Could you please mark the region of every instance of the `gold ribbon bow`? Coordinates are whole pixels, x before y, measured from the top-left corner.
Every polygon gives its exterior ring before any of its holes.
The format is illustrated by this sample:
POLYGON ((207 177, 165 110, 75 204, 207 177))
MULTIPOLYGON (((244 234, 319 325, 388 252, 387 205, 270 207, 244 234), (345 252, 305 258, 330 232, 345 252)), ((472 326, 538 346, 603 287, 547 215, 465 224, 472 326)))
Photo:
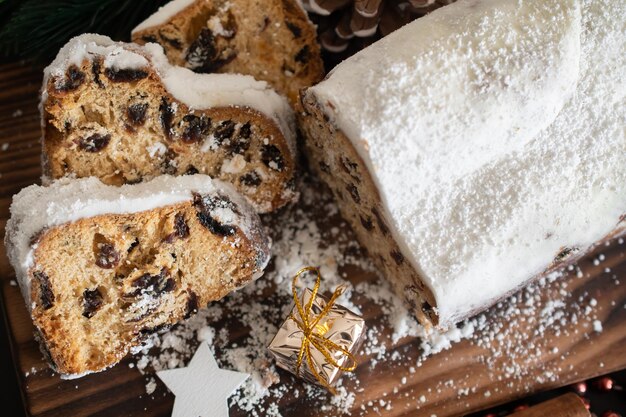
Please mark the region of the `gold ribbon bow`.
POLYGON ((336 395, 336 391, 329 384, 319 373, 316 369, 311 354, 311 346, 318 350, 331 365, 343 371, 351 372, 355 370, 357 366, 354 356, 346 349, 324 337, 324 335, 328 329, 327 323, 320 324, 320 321, 325 318, 332 308, 336 300, 345 290, 344 286, 337 287, 332 296, 320 313, 316 316, 312 317, 312 308, 317 295, 321 280, 321 276, 318 268, 314 267, 306 267, 299 270, 294 277, 292 283, 292 291, 295 304, 300 320, 292 312, 288 318, 293 320, 303 333, 302 343, 298 355, 296 366, 296 375, 300 375, 300 369, 305 357, 310 370, 314 377, 325 387, 332 393, 336 395), (297 280, 299 276, 310 271, 314 271, 317 276, 315 285, 308 303, 303 307, 298 297, 296 286, 297 280), (348 366, 342 366, 332 356, 338 352, 342 354, 352 363, 348 366))

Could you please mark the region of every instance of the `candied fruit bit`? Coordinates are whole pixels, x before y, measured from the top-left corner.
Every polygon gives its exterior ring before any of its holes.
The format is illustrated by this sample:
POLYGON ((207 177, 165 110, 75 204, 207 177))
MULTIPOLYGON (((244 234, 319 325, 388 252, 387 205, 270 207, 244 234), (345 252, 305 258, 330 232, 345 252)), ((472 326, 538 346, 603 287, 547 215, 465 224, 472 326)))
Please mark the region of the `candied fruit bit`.
POLYGON ((55 297, 51 287, 51 283, 47 274, 41 271, 34 271, 33 274, 34 278, 38 281, 39 285, 40 301, 41 307, 45 310, 52 308, 55 300, 55 297))
POLYGON ((96 313, 103 305, 103 297, 98 288, 91 290, 86 288, 83 293, 83 311, 82 315, 87 318, 93 317, 96 313))
POLYGON ((181 137, 181 140, 186 143, 193 143, 201 141, 209 132, 211 125, 211 119, 204 115, 198 116, 191 114, 183 116, 183 121, 186 125, 183 130, 181 137))
POLYGON ((133 104, 128 107, 126 111, 127 118, 132 125, 137 126, 143 125, 146 119, 146 112, 148 108, 148 103, 136 103, 138 104, 133 104))
POLYGON ((279 149, 274 145, 264 145, 262 148, 262 160, 265 165, 272 169, 277 171, 281 171, 284 169, 285 165, 283 157, 279 149))
POLYGON ((106 68, 104 72, 109 79, 114 82, 132 82, 140 80, 145 78, 149 75, 148 71, 139 69, 124 69, 106 68))
POLYGON ((87 152, 95 153, 100 151, 106 147, 109 143, 111 138, 111 134, 105 134, 95 133, 85 138, 79 138, 78 143, 79 148, 87 152))
POLYGON ((256 186, 260 185, 262 181, 260 177, 255 171, 252 171, 240 177, 240 182, 245 185, 248 186, 256 186))
POLYGON ((78 88, 85 80, 85 74, 75 65, 71 65, 68 69, 62 82, 55 84, 58 91, 64 91, 62 92, 72 91, 78 88))
POLYGON ((193 203, 196 210, 197 218, 201 225, 202 225, 213 233, 219 236, 230 236, 235 234, 236 228, 230 225, 222 224, 211 215, 215 209, 228 209, 237 213, 236 209, 233 203, 223 197, 201 196, 200 194, 194 193, 193 203))

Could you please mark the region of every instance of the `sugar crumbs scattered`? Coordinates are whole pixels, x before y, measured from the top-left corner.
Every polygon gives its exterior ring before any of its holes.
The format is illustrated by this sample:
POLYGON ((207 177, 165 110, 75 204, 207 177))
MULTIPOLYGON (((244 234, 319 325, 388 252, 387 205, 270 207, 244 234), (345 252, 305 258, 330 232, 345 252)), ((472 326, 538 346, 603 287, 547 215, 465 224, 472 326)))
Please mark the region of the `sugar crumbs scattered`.
MULTIPOLYGON (((572 325, 584 321, 596 332, 603 330, 595 311, 597 300, 585 294, 573 296, 565 288, 565 280, 557 280, 564 272, 555 272, 484 313, 463 322, 445 332, 428 332, 416 322, 385 280, 380 279, 357 243, 353 234, 342 219, 328 191, 313 179, 303 178, 301 202, 277 215, 268 215, 265 219, 273 236, 273 260, 264 277, 200 311, 194 316, 167 331, 152 335, 136 353, 134 366, 150 377, 155 371, 185 366, 201 342, 208 343, 221 367, 251 374, 251 376, 230 399, 230 404, 250 416, 278 417, 282 415, 279 407, 297 399, 321 407, 327 415, 360 415, 392 409, 395 402, 422 404, 428 400, 424 394, 416 392, 407 381, 432 356, 463 340, 482 349, 481 362, 500 378, 503 369, 506 378, 522 380, 546 353, 559 354, 559 348, 549 336, 566 335, 581 327, 572 325), (266 348, 291 308, 291 279, 297 270, 306 265, 319 266, 323 279, 322 287, 330 293, 339 285, 347 285, 347 290, 337 302, 357 312, 373 304, 381 313, 367 320, 367 338, 358 356, 373 370, 380 361, 397 368, 398 382, 384 402, 359 401, 359 394, 364 388, 354 373, 345 374, 337 386, 338 395, 332 397, 324 390, 276 368, 266 348), (418 357, 409 367, 401 348, 410 339, 422 349, 418 357), (326 222, 340 227, 321 228, 326 222), (224 320, 228 320, 230 326, 224 327, 224 320)), ((448 380, 438 389, 454 389, 459 399, 477 391, 468 380, 448 380)), ((146 385, 146 392, 151 395, 156 389, 166 390, 151 378, 146 385)), ((552 380, 558 373, 558 369, 547 369, 537 379, 552 380)), ((302 279, 299 286, 312 286, 312 277, 302 279)), ((577 275, 583 272, 576 266, 569 270, 577 275)), ((493 395, 487 390, 485 396, 493 395)))

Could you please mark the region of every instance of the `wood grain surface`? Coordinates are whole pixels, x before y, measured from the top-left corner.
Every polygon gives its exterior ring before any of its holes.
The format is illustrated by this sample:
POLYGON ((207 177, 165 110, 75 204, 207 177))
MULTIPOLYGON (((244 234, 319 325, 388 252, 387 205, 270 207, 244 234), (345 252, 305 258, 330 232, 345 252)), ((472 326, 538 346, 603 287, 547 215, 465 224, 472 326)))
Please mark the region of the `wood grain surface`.
MULTIPOLYGON (((357 392, 352 415, 419 416, 455 416, 500 404, 535 392, 556 387, 626 367, 626 284, 618 280, 626 281, 626 245, 614 243, 601 247, 578 262, 585 273, 581 278, 572 273, 541 289, 542 298, 549 299, 551 294, 565 291, 573 300, 593 298, 598 302, 593 311, 602 327, 602 332, 592 331, 587 320, 561 322, 558 332, 549 331, 537 332, 538 321, 523 314, 540 314, 539 310, 514 316, 516 327, 511 344, 526 344, 537 348, 526 358, 517 358, 517 364, 523 363, 523 372, 509 372, 511 346, 498 358, 489 347, 463 340, 445 351, 429 357, 411 374, 406 368, 421 356, 420 339, 406 338, 393 345, 386 340, 388 350, 398 353, 402 360, 371 366, 368 355, 362 356, 356 373, 360 383, 358 389, 348 380, 347 388, 357 392), (381 399, 393 400, 393 408, 371 407, 381 399), (599 252, 606 258, 597 266, 593 261, 599 252), (398 383, 403 376, 406 383, 398 383)), ((154 396, 146 396, 144 376, 124 362, 105 372, 70 381, 63 381, 48 369, 33 339, 31 322, 18 288, 10 283, 15 275, 2 250, 0 270, 4 311, 14 358, 27 411, 33 416, 165 416, 170 415, 174 398, 160 383, 154 396)), ((40 168, 38 93, 41 81, 41 69, 14 63, 0 65, 0 146, 5 144, 0 152, 0 227, 4 232, 11 196, 23 187, 39 182, 40 168)), ((306 416, 329 415, 320 409, 318 400, 285 396, 276 400, 284 416, 306 416)), ((363 313, 369 323, 382 323, 381 308, 373 304, 364 304, 363 313)), ((347 267, 348 279, 359 282, 373 279, 373 274, 347 267)), ((486 315, 502 322, 500 327, 505 329, 512 317, 504 317, 493 310, 486 315)), ((233 407, 231 416, 246 415, 233 407)), ((519 296, 519 310, 524 310, 524 300, 519 296)), ((232 325, 226 320, 222 326, 232 325)))

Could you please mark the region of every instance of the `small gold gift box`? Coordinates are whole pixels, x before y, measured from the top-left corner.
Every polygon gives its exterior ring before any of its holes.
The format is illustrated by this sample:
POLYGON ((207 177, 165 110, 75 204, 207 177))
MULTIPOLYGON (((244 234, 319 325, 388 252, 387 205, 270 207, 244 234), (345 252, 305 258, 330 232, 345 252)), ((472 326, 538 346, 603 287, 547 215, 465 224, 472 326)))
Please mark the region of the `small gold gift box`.
POLYGON ((365 332, 365 323, 363 318, 344 307, 335 304, 336 298, 340 296, 344 289, 339 287, 328 302, 324 297, 317 295, 320 281, 319 269, 308 267, 299 271, 294 278, 292 287, 295 304, 289 316, 281 326, 268 348, 277 361, 277 365, 310 382, 322 385, 334 393, 333 386, 344 371, 353 371, 356 367, 355 355, 364 340, 365 332), (299 298, 296 289, 296 281, 299 276, 308 271, 317 272, 317 281, 313 290, 306 288, 299 298))

